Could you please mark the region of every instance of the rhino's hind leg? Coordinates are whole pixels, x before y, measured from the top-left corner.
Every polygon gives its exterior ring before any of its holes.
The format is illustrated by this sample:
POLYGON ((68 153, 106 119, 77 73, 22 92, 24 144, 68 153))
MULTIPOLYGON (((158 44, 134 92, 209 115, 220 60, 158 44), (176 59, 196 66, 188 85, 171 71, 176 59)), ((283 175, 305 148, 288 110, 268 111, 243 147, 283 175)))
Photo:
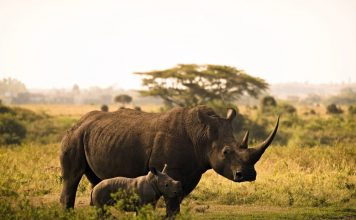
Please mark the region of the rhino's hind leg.
POLYGON ((74 208, 76 192, 80 181, 85 171, 85 160, 84 156, 79 153, 81 153, 72 148, 63 149, 62 153, 60 157, 60 161, 62 170, 63 186, 61 195, 60 200, 61 204, 66 208, 74 208))
POLYGON ((60 199, 60 201, 65 208, 74 208, 75 199, 77 188, 81 179, 82 175, 82 174, 77 176, 69 178, 64 178, 63 176, 63 187, 60 199))
POLYGON ((92 188, 100 182, 101 182, 101 179, 95 175, 95 174, 91 169, 87 163, 85 171, 85 175, 91 184, 92 186, 92 188))

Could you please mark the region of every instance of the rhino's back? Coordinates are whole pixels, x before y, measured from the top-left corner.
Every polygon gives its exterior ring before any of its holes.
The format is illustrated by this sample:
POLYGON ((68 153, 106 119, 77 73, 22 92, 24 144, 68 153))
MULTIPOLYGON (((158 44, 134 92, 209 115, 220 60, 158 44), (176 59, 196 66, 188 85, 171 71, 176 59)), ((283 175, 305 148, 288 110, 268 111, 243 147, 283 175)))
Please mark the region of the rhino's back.
POLYGON ((174 109, 166 113, 147 113, 135 110, 127 109, 122 109, 115 112, 94 112, 89 114, 80 125, 79 129, 83 132, 83 140, 87 161, 90 167, 99 178, 104 179, 117 176, 136 177, 148 173, 148 166, 150 155, 155 144, 158 135, 179 135, 179 127, 182 122, 182 109, 174 109))

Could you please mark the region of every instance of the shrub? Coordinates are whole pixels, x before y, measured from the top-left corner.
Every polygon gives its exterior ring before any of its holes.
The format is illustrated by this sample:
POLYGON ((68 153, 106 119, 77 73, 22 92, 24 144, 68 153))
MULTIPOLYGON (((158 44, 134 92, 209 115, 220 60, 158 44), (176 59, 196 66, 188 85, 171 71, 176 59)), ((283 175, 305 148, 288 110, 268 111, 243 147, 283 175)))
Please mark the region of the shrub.
POLYGON ((108 106, 104 104, 104 105, 101 106, 101 111, 106 112, 108 112, 109 111, 109 107, 108 106))
POLYGON ((4 105, 3 106, 0 102, 0 114, 9 113, 14 114, 14 111, 10 108, 4 105))
POLYGON ((266 112, 270 110, 272 108, 276 107, 277 105, 277 103, 274 97, 272 96, 266 96, 262 98, 261 103, 261 108, 262 112, 266 112))
POLYGON ((75 120, 76 119, 71 118, 57 117, 53 117, 43 113, 41 114, 36 113, 30 110, 25 109, 16 107, 12 108, 6 106, 0 105, 0 144, 19 144, 24 142, 28 142, 43 143, 43 144, 57 142, 61 139, 66 129, 70 128, 75 120))
POLYGON ((351 115, 356 115, 356 106, 350 105, 348 108, 348 113, 351 115))
POLYGON ((283 112, 289 113, 291 114, 296 113, 296 109, 293 105, 285 103, 286 104, 282 104, 281 106, 281 110, 282 108, 283 112))
POLYGON ((337 106, 335 105, 337 104, 331 103, 333 104, 329 104, 327 107, 327 113, 330 114, 339 114, 343 113, 343 110, 337 106))
POLYGON ((0 114, 0 134, 1 132, 0 140, 0 144, 8 145, 11 144, 20 144, 23 139, 25 138, 26 134, 26 128, 11 114, 8 113, 4 114, 0 114))

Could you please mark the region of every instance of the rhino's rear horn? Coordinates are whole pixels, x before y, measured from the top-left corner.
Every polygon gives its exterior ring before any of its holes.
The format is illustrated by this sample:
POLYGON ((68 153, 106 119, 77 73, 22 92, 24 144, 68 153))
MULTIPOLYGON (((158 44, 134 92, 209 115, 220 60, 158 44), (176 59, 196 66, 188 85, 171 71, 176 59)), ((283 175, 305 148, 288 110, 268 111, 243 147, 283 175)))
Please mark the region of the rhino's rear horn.
POLYGON ((272 142, 277 132, 279 124, 279 117, 280 119, 279 115, 275 126, 273 131, 270 134, 266 140, 261 143, 256 147, 253 149, 255 149, 253 157, 252 157, 255 163, 257 162, 268 147, 272 142))
POLYGON ((248 147, 248 143, 249 131, 246 131, 246 132, 241 143, 239 147, 245 149, 249 148, 248 147))

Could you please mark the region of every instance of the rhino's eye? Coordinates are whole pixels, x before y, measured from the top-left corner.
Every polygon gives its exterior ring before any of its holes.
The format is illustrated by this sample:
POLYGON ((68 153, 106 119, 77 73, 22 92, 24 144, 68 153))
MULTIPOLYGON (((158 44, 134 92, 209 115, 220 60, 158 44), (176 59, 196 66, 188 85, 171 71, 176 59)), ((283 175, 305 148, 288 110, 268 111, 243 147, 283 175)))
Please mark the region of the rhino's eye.
POLYGON ((223 152, 224 156, 228 155, 231 151, 230 147, 225 147, 223 150, 223 152))

